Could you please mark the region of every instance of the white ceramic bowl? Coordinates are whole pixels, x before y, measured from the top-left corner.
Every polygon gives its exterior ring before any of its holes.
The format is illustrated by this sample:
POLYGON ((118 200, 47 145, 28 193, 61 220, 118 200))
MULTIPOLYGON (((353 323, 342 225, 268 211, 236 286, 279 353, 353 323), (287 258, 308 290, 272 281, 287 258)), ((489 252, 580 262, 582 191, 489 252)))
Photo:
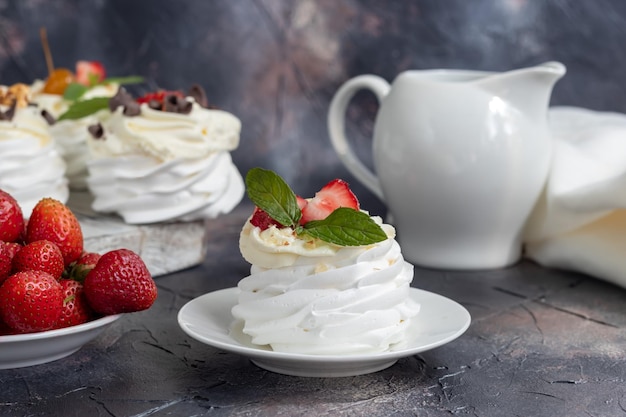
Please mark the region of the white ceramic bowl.
POLYGON ((80 325, 41 332, 25 334, 0 336, 0 369, 7 369, 25 367, 49 362, 63 358, 75 352, 88 342, 94 339, 109 325, 119 319, 122 315, 110 315, 80 325))

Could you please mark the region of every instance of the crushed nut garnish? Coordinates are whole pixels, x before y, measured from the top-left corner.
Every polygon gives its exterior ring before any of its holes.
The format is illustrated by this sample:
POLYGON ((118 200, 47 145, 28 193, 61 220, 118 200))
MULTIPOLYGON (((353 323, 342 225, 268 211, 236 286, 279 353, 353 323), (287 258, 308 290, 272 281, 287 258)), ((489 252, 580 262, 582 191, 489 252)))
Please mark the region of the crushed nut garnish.
POLYGON ((17 83, 8 87, 6 86, 0 86, 0 105, 11 107, 15 105, 18 108, 23 108, 28 106, 31 96, 30 88, 28 85, 21 83, 17 83))

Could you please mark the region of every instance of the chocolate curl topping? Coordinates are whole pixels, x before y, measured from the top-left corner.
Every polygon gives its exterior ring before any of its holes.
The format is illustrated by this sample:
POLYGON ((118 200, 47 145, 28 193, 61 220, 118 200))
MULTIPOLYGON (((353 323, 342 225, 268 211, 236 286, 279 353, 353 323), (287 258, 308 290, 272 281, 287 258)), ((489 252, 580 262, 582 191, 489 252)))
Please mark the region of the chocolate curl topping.
POLYGON ((56 119, 46 110, 44 108, 41 112, 42 117, 47 121, 48 125, 53 125, 56 123, 56 119))
POLYGON ((104 137, 104 130, 101 124, 97 123, 98 124, 91 125, 88 127, 88 131, 94 138, 95 139, 103 139, 104 137))
POLYGON ((141 114, 141 110, 139 104, 133 100, 134 101, 125 104, 124 107, 123 114, 126 116, 137 116, 141 114))
POLYGON ((120 87, 117 92, 109 101, 109 108, 111 112, 114 112, 118 107, 123 106, 127 107, 131 103, 136 103, 132 96, 122 87, 120 87))
POLYGON ((13 118, 15 114, 15 110, 16 108, 17 102, 14 102, 9 108, 6 112, 3 113, 3 119, 1 120, 7 120, 11 121, 13 118))
POLYGON ((191 112, 192 108, 192 103, 184 98, 179 96, 180 95, 172 94, 166 96, 163 101, 163 105, 162 110, 168 112, 183 114, 187 114, 191 112))
POLYGON ((208 109, 209 105, 208 100, 204 89, 198 84, 193 84, 190 89, 188 94, 201 106, 208 109))
POLYGON ((155 99, 148 101, 148 107, 154 110, 161 110, 162 108, 162 104, 157 100, 153 100, 155 99))
POLYGON ((192 110, 192 102, 189 101, 182 98, 179 102, 179 113, 184 114, 189 114, 192 110))
POLYGON ((178 107, 178 97, 179 96, 171 94, 173 95, 166 95, 163 100, 163 110, 167 112, 173 112, 177 113, 178 107))

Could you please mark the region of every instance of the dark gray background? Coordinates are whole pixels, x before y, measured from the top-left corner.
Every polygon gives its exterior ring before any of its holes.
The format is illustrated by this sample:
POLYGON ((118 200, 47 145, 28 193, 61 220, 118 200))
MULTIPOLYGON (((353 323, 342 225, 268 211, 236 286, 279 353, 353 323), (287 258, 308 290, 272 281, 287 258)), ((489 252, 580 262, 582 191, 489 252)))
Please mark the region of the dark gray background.
MULTIPOLYGON (((149 78, 149 88, 183 89, 196 82, 203 85, 213 103, 238 115, 243 121, 242 143, 232 156, 243 173, 253 166, 272 168, 287 178, 299 194, 309 195, 335 175, 349 179, 369 211, 384 210, 370 195, 344 169, 330 146, 325 121, 329 100, 342 82, 361 73, 376 73, 390 80, 400 71, 411 68, 454 68, 505 70, 558 59, 568 67, 568 74, 555 86, 552 103, 616 111, 626 111, 626 2, 622 0, 440 0, 414 1, 366 0, 228 0, 214 1, 132 0, 86 1, 0 0, 0 83, 28 82, 47 73, 37 31, 46 25, 57 66, 73 66, 75 59, 102 60, 111 75, 141 74, 149 78)), ((150 311, 129 315, 74 355, 46 365, 0 372, 0 415, 15 416, 263 415, 322 416, 604 416, 625 415, 625 291, 593 278, 544 268, 526 261, 505 270, 465 273, 417 269, 414 285, 459 301, 471 311, 473 323, 465 334, 453 343, 404 359, 385 371, 353 378, 309 379, 283 376, 261 370, 241 356, 213 349, 184 336, 176 321, 176 313, 187 301, 210 291, 235 285, 250 270, 237 248, 239 230, 250 211, 240 206, 233 214, 209 223, 209 255, 201 266, 158 278, 160 296, 150 311)), ((350 134, 361 155, 370 159, 370 135, 377 102, 364 93, 350 109, 350 134)))
MULTIPOLYGON (((506 70, 558 59, 568 67, 568 73, 555 87, 551 104, 567 104, 602 110, 624 111, 626 107, 626 2, 619 0, 578 1, 574 0, 422 0, 418 1, 342 0, 222 0, 218 1, 124 0, 70 1, 17 0, 0 2, 0 83, 28 82, 47 75, 38 29, 46 26, 56 66, 71 67, 77 59, 102 60, 110 75, 140 74, 149 80, 141 89, 186 89, 194 82, 204 86, 212 103, 241 117, 243 124, 241 145, 232 155, 243 174, 253 165, 273 169, 286 178, 298 193, 307 197, 335 175, 349 180, 358 195, 369 194, 349 175, 332 150, 325 125, 329 101, 341 83, 358 74, 375 73, 391 81, 402 69, 451 68, 506 70)), ((348 132, 360 155, 371 165, 371 130, 378 103, 367 93, 361 93, 349 111, 348 132)), ((385 210, 375 202, 370 212, 385 210)))

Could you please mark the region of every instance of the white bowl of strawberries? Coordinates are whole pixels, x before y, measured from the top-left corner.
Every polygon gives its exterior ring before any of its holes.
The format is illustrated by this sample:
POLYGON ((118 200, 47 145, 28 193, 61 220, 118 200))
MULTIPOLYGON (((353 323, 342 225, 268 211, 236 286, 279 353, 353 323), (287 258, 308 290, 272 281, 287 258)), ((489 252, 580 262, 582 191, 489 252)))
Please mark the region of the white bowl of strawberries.
POLYGON ((83 247, 83 238, 80 224, 70 209, 61 202, 52 198, 42 198, 33 209, 28 219, 24 217, 18 202, 7 192, 0 190, 0 369, 28 366, 56 360, 71 354, 96 337, 123 314, 148 309, 157 298, 156 284, 140 256, 127 249, 118 249, 102 254, 86 252, 83 247))

